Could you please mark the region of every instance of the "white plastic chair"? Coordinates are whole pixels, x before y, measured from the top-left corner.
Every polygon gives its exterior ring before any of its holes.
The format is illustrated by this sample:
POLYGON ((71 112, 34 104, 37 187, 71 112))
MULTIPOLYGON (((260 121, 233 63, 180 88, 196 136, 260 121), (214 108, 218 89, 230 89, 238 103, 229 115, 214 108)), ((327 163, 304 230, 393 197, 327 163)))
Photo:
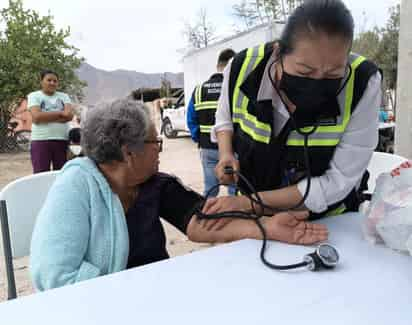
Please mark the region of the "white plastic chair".
POLYGON ((6 273, 8 285, 8 300, 13 299, 17 297, 12 259, 29 255, 31 238, 36 218, 45 200, 49 190, 55 179, 59 171, 51 171, 28 176, 15 180, 4 187, 0 194, 0 217, 3 243, 3 247, 6 269, 6 273))
POLYGON ((398 155, 385 153, 381 152, 374 152, 371 160, 367 169, 370 173, 370 177, 368 181, 368 193, 373 193, 376 185, 376 180, 381 173, 389 172, 404 162, 408 160, 408 159, 398 155))

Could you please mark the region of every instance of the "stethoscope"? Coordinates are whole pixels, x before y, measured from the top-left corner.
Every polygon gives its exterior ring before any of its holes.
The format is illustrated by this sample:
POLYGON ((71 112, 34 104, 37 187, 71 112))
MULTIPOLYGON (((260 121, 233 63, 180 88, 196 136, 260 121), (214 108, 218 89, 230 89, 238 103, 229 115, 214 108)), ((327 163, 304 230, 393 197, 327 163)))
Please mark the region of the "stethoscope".
MULTIPOLYGON (((199 219, 203 219, 212 220, 224 218, 234 218, 252 220, 256 223, 262 235, 262 244, 260 252, 260 258, 263 264, 272 269, 279 270, 289 270, 306 267, 308 270, 315 271, 322 269, 332 269, 338 264, 339 258, 339 254, 336 248, 329 244, 324 243, 319 245, 314 252, 311 253, 304 256, 302 262, 288 265, 278 265, 268 261, 265 255, 267 246, 267 233, 260 220, 263 216, 263 211, 267 209, 274 212, 287 211, 286 209, 275 209, 263 203, 263 202, 259 194, 248 180, 239 172, 234 170, 230 167, 225 167, 225 174, 230 175, 237 175, 243 182, 248 187, 249 191, 245 191, 237 184, 231 184, 239 190, 241 194, 247 196, 251 203, 252 211, 251 213, 242 211, 226 211, 221 213, 211 214, 206 214, 201 211, 203 205, 198 208, 195 213, 199 219), (260 207, 259 212, 255 208, 255 204, 260 207)), ((203 202, 206 202, 207 199, 214 190, 225 184, 217 184, 208 191, 203 202)), ((310 186, 308 177, 308 184, 306 189, 304 199, 308 195, 310 186)), ((302 206, 300 204, 294 208, 302 206)))
MULTIPOLYGON (((336 248, 330 244, 324 243, 318 245, 315 251, 304 256, 302 262, 294 264, 284 265, 279 265, 269 262, 266 258, 265 254, 267 246, 267 234, 260 220, 263 216, 263 211, 266 209, 275 213, 278 212, 298 209, 303 206, 309 194, 311 186, 311 173, 308 146, 309 137, 316 132, 319 126, 319 122, 316 122, 314 127, 308 131, 304 131, 298 128, 293 116, 278 89, 270 73, 272 66, 276 63, 276 59, 270 66, 268 70, 269 78, 279 97, 289 112, 291 121, 294 128, 304 139, 304 147, 303 145, 307 183, 304 195, 299 203, 289 209, 280 209, 271 207, 263 203, 258 192, 246 178, 239 172, 230 167, 225 167, 225 174, 238 176, 248 188, 249 191, 245 191, 237 184, 232 184, 239 190, 241 194, 247 196, 251 203, 252 213, 248 213, 243 211, 229 211, 213 214, 206 214, 202 213, 201 208, 197 209, 196 215, 200 219, 206 219, 235 218, 252 220, 256 223, 262 234, 262 246, 260 252, 260 258, 263 264, 272 269, 279 270, 290 270, 300 268, 306 268, 311 271, 315 271, 323 269, 331 269, 335 268, 339 261, 339 254, 336 248), (260 207, 260 211, 256 211, 254 204, 256 204, 260 207)), ((352 69, 349 64, 350 74, 339 90, 336 96, 344 89, 352 74, 352 69)), ((205 201, 215 189, 225 184, 217 184, 208 191, 205 197, 205 201)))

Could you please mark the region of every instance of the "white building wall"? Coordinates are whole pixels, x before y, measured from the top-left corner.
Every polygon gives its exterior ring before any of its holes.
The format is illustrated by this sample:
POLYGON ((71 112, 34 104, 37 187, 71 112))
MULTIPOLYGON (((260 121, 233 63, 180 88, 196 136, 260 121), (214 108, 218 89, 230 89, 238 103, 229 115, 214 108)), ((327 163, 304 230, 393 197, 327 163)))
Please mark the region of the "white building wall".
POLYGON ((403 0, 401 4, 401 22, 400 29, 399 52, 398 75, 398 94, 396 118, 395 153, 411 159, 412 159, 412 94, 411 87, 412 65, 412 0, 403 0))
POLYGON ((251 47, 274 40, 279 37, 283 26, 282 24, 275 24, 271 25, 266 25, 258 27, 250 31, 239 34, 233 37, 221 41, 206 48, 198 50, 189 54, 183 59, 184 71, 184 88, 187 105, 194 89, 197 85, 207 80, 216 70, 217 59, 220 52, 225 49, 230 48, 237 52, 249 47, 251 47))

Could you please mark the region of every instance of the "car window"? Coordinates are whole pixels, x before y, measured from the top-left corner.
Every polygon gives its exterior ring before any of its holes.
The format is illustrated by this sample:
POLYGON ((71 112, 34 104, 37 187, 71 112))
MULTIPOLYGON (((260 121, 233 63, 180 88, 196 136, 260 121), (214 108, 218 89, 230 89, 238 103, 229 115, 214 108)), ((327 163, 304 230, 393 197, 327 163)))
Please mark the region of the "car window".
POLYGON ((184 94, 183 92, 179 97, 175 105, 175 108, 177 108, 181 106, 184 106, 185 105, 185 101, 184 94))

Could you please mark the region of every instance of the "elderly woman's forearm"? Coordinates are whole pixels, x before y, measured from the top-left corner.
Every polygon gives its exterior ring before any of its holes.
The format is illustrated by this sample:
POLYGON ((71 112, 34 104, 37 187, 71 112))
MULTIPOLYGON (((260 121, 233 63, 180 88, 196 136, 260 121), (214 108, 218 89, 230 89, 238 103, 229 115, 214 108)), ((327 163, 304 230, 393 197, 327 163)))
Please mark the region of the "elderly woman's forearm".
POLYGON ((221 229, 219 230, 208 230, 200 224, 196 216, 193 216, 188 226, 187 231, 188 238, 192 241, 196 242, 217 243, 229 242, 244 239, 261 239, 262 237, 260 232, 254 220, 247 220, 235 219, 221 229))

